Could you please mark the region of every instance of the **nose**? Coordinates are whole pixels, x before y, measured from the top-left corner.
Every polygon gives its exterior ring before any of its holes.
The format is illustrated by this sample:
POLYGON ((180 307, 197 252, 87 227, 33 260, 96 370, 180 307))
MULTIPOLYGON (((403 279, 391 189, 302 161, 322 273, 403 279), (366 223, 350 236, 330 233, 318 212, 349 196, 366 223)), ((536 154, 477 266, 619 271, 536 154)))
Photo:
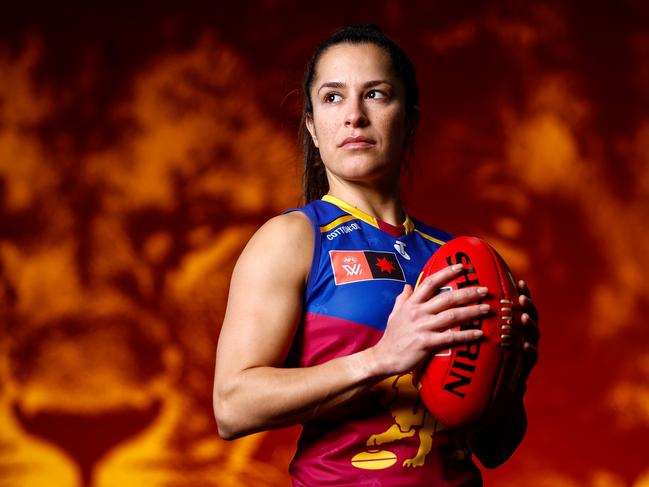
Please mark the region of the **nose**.
POLYGON ((360 101, 351 101, 348 105, 348 109, 345 115, 345 127, 363 127, 369 125, 369 120, 360 101))

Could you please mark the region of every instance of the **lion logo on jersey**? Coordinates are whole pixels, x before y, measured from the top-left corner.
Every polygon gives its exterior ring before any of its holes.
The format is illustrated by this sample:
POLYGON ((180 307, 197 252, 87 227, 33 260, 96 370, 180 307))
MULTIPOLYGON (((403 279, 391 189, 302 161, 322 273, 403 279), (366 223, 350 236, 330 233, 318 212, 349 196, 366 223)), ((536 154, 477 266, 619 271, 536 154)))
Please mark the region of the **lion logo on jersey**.
MULTIPOLYGON (((431 451, 435 434, 448 428, 431 415, 423 404, 419 396, 419 388, 415 381, 415 374, 411 372, 390 377, 375 386, 374 391, 381 395, 381 402, 389 410, 394 422, 387 430, 371 435, 366 443, 370 449, 354 457, 352 464, 358 468, 387 468, 396 463, 396 457, 388 451, 374 448, 417 435, 418 441, 418 448, 414 457, 406 459, 402 462, 402 467, 420 467, 424 465, 427 456, 431 451)), ((465 448, 457 448, 452 454, 456 458, 461 459, 466 456, 465 448)))

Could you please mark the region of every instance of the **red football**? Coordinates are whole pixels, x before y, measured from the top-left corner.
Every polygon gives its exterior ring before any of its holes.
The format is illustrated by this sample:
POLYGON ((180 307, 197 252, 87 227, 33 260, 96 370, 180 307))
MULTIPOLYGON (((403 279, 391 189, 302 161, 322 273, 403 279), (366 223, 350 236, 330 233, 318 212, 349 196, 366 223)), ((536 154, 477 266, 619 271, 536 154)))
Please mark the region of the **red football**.
POLYGON ((481 329, 485 334, 480 340, 440 351, 432 356, 422 375, 420 395, 430 412, 440 421, 448 427, 466 426, 475 423, 497 411, 513 397, 520 377, 523 337, 520 321, 521 310, 518 301, 519 293, 510 270, 502 258, 490 245, 477 237, 458 237, 448 242, 435 252, 424 267, 419 281, 447 266, 459 263, 465 265, 462 273, 442 288, 440 292, 460 289, 471 286, 486 286, 489 290, 488 295, 479 302, 491 304, 492 312, 485 316, 462 324, 459 329, 481 329))

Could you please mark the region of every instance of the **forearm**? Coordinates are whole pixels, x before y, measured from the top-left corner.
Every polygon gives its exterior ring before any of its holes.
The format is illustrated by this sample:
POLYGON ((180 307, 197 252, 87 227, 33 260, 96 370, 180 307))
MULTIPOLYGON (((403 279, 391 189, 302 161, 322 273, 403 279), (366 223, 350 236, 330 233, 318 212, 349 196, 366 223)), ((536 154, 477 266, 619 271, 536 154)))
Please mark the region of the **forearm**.
POLYGON ((527 419, 523 399, 526 389, 526 381, 538 359, 538 345, 540 333, 537 322, 539 313, 530 298, 530 292, 525 281, 519 281, 518 285, 520 293, 519 303, 523 311, 521 318, 525 340, 523 347, 523 368, 520 385, 517 396, 512 403, 499 417, 477 430, 470 433, 469 440, 472 451, 486 468, 494 468, 504 463, 513 453, 521 442, 525 434, 527 426, 527 419))
POLYGON ((471 449, 483 465, 487 468, 496 468, 509 459, 523 439, 527 426, 527 419, 523 401, 524 389, 519 395, 503 413, 482 427, 471 432, 469 439, 471 449))
POLYGON ((252 367, 242 371, 214 391, 214 407, 221 436, 228 440, 263 430, 282 427, 299 423, 325 414, 351 399, 368 392, 373 385, 386 377, 373 365, 371 348, 351 355, 334 359, 316 366, 301 368, 252 367))

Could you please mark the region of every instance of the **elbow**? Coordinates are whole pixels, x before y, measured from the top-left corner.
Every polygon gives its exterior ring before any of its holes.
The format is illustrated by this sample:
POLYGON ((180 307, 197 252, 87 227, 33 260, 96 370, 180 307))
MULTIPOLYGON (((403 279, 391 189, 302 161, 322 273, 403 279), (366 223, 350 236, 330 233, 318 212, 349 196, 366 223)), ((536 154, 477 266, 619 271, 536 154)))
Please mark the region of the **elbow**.
POLYGON ((216 391, 213 398, 213 409, 217 427, 217 430, 220 438, 227 441, 231 441, 243 436, 238 430, 236 420, 232 412, 233 408, 229 405, 228 401, 218 397, 216 391))
POLYGON ((483 439, 480 443, 472 445, 472 451, 485 469, 494 469, 499 467, 509 460, 520 444, 522 440, 522 435, 516 435, 512 437, 483 439))
POLYGON ((514 451, 506 453, 501 452, 501 454, 497 456, 495 455, 486 455, 478 456, 479 461, 484 468, 490 470, 498 468, 502 465, 510 458, 514 451))
POLYGON ((490 448, 483 448, 482 451, 476 453, 477 458, 485 469, 494 469, 500 467, 511 458, 521 443, 522 437, 518 437, 510 440, 508 442, 499 444, 497 443, 490 448))
POLYGON ((230 394, 225 391, 215 387, 213 394, 213 410, 219 436, 222 440, 231 441, 237 439, 251 433, 246 427, 245 423, 242 419, 243 417, 241 408, 236 405, 230 394))
POLYGON ((500 467, 502 465, 512 456, 518 445, 518 442, 513 442, 509 441, 505 443, 493 440, 488 442, 482 442, 479 444, 473 444, 472 447, 473 454, 477 457, 483 467, 490 470, 500 467))
POLYGON ((231 441, 238 438, 235 430, 230 423, 228 423, 222 413, 218 412, 215 407, 215 416, 218 434, 220 438, 227 441, 231 441))
POLYGON ((235 440, 239 438, 244 435, 237 435, 233 429, 226 427, 228 426, 223 424, 217 420, 217 426, 219 437, 223 440, 227 441, 231 441, 235 440))
POLYGON ((500 424, 493 425, 487 429, 473 435, 470 439, 471 449, 485 469, 494 469, 505 463, 514 453, 523 440, 527 427, 527 423, 523 407, 521 407, 514 416, 506 417, 510 424, 500 424))

